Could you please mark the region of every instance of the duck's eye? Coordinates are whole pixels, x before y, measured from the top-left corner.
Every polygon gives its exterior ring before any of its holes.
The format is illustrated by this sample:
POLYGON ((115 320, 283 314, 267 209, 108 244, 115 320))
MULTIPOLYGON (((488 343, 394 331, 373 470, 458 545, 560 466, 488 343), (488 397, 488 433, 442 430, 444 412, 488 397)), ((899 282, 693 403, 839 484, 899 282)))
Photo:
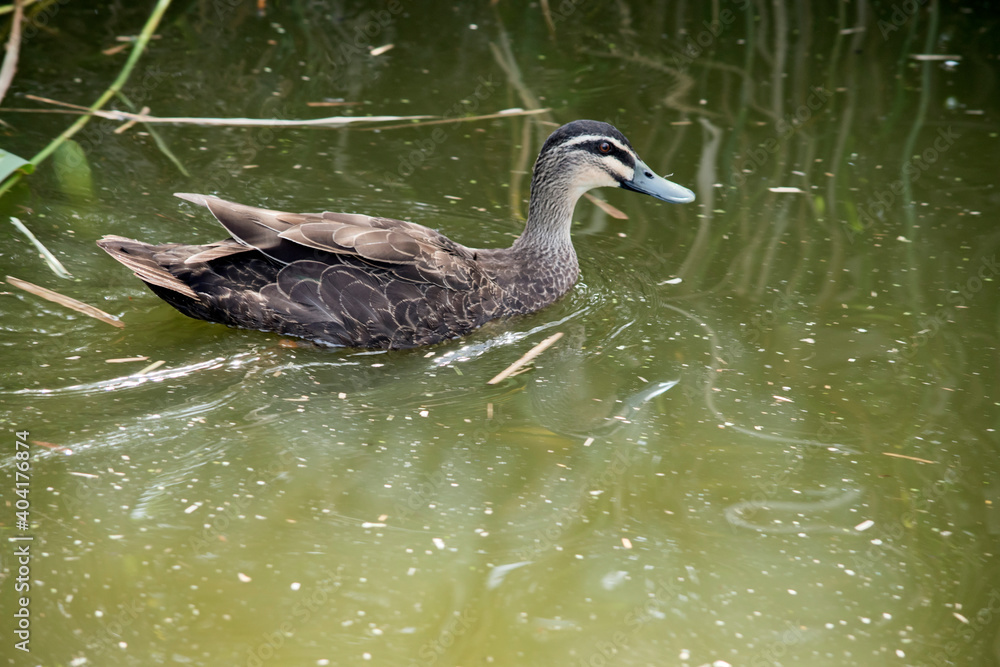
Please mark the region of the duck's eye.
POLYGON ((599 143, 598 150, 602 153, 609 153, 611 150, 611 144, 607 141, 599 143))

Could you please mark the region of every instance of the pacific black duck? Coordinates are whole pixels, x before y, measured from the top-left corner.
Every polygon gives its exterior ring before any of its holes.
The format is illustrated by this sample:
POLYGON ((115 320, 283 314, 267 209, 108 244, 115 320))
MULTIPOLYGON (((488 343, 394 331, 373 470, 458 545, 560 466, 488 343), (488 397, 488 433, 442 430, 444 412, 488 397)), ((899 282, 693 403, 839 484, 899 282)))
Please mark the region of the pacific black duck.
POLYGON ((579 268, 570 233, 574 207, 581 194, 595 187, 620 187, 679 204, 694 201, 694 193, 657 175, 638 157, 627 139, 611 124, 580 119, 558 128, 544 143, 534 167, 528 217, 524 232, 509 248, 471 249, 419 224, 358 214, 332 213, 295 214, 240 205, 207 195, 177 193, 178 197, 209 209, 231 237, 209 245, 153 245, 117 236, 105 236, 97 244, 136 274, 152 291, 187 316, 234 326, 276 332, 332 345, 368 348, 411 348, 461 336, 497 317, 533 312, 561 298, 577 280, 579 268))

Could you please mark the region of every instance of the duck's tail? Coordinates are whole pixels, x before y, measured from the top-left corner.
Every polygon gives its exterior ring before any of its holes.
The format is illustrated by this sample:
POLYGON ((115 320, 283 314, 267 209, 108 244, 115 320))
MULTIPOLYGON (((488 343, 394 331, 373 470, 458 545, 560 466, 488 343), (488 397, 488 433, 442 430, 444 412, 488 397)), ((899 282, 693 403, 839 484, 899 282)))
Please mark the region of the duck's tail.
MULTIPOLYGON (((156 260, 156 256, 171 248, 167 246, 156 246, 135 240, 113 235, 108 235, 97 241, 97 245, 118 261, 133 271, 136 276, 152 288, 155 286, 189 298, 201 303, 199 296, 191 287, 172 274, 166 267, 156 260)), ((159 294, 159 290, 153 289, 159 294)))
POLYGON ((184 314, 193 318, 249 328, 267 328, 259 292, 266 285, 275 281, 278 268, 262 258, 249 261, 229 258, 253 251, 231 239, 205 245, 166 244, 154 245, 110 234, 96 243, 119 262, 127 267, 159 297, 184 314))

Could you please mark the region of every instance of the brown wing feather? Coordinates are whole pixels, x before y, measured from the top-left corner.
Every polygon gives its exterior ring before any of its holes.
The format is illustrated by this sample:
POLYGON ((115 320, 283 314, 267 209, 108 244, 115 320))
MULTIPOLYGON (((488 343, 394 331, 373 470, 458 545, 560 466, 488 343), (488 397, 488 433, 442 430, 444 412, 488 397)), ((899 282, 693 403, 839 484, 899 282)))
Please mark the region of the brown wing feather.
POLYGON ((427 282, 452 290, 466 290, 479 281, 489 281, 476 264, 474 251, 454 242, 436 231, 416 223, 357 214, 332 213, 298 214, 264 209, 233 203, 211 196, 185 194, 183 198, 208 208, 238 243, 256 249, 273 259, 286 264, 297 261, 320 259, 315 251, 337 255, 351 255, 367 263, 386 265, 402 279, 413 282, 427 282))
POLYGON ((254 249, 241 244, 233 239, 226 239, 226 240, 210 244, 203 246, 204 250, 192 255, 184 260, 184 264, 192 264, 202 262, 208 262, 212 260, 244 252, 249 252, 254 249))
MULTIPOLYGON (((353 255, 369 263, 392 265, 387 267, 401 278, 414 282, 427 282, 454 290, 469 289, 476 280, 485 278, 475 261, 475 255, 471 250, 452 242, 444 243, 427 232, 432 230, 400 221, 401 226, 394 228, 376 228, 326 220, 322 222, 302 222, 279 233, 280 238, 323 252, 353 255)), ((389 220, 384 218, 368 218, 384 223, 389 220)))

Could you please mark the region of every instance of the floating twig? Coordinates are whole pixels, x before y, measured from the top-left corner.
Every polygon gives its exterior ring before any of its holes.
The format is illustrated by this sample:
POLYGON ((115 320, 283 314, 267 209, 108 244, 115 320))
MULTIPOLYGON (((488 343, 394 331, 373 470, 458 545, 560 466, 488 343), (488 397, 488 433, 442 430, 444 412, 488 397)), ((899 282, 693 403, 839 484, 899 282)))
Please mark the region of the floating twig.
POLYGON ((33 234, 17 217, 11 217, 11 223, 31 241, 39 251, 49 266, 57 276, 66 279, 72 278, 72 276, 61 263, 33 234))
POLYGON ((467 122, 499 118, 516 117, 544 113, 551 110, 548 108, 531 110, 515 109, 504 110, 496 113, 477 116, 449 118, 424 121, 424 122, 409 123, 371 128, 362 128, 371 131, 377 130, 380 131, 403 128, 411 128, 423 126, 467 122))
POLYGON ((511 376, 528 363, 561 338, 564 333, 558 332, 539 343, 503 371, 490 380, 487 384, 496 384, 506 379, 511 376))
POLYGON ((118 328, 124 328, 125 324, 102 310, 90 305, 43 287, 34 284, 8 275, 5 281, 18 288, 36 295, 40 297, 99 320, 118 328))
POLYGON ((14 15, 12 22, 10 35, 6 47, 6 52, 0 72, 0 102, 4 98, 16 72, 21 41, 21 32, 24 4, 23 0, 14 0, 14 15))
POLYGON ((938 462, 934 461, 920 458, 891 452, 882 452, 883 455, 892 457, 897 458, 905 459, 927 464, 935 464, 938 462))
POLYGON ((166 363, 165 360, 158 360, 149 365, 142 369, 136 372, 135 375, 144 375, 155 370, 166 363))
POLYGON ((362 104, 361 102, 350 102, 341 100, 339 101, 323 101, 307 102, 307 107, 324 107, 347 106, 356 106, 362 104))
MULTIPOLYGON (((98 117, 110 120, 159 124, 190 124, 204 126, 245 127, 335 127, 364 122, 386 122, 434 118, 430 115, 402 116, 352 116, 297 120, 257 118, 191 117, 159 117, 141 113, 135 113, 117 110, 91 109, 35 95, 25 95, 24 98, 67 108, 66 112, 98 117)), ((25 111, 23 110, 7 109, 7 111, 25 111)))

